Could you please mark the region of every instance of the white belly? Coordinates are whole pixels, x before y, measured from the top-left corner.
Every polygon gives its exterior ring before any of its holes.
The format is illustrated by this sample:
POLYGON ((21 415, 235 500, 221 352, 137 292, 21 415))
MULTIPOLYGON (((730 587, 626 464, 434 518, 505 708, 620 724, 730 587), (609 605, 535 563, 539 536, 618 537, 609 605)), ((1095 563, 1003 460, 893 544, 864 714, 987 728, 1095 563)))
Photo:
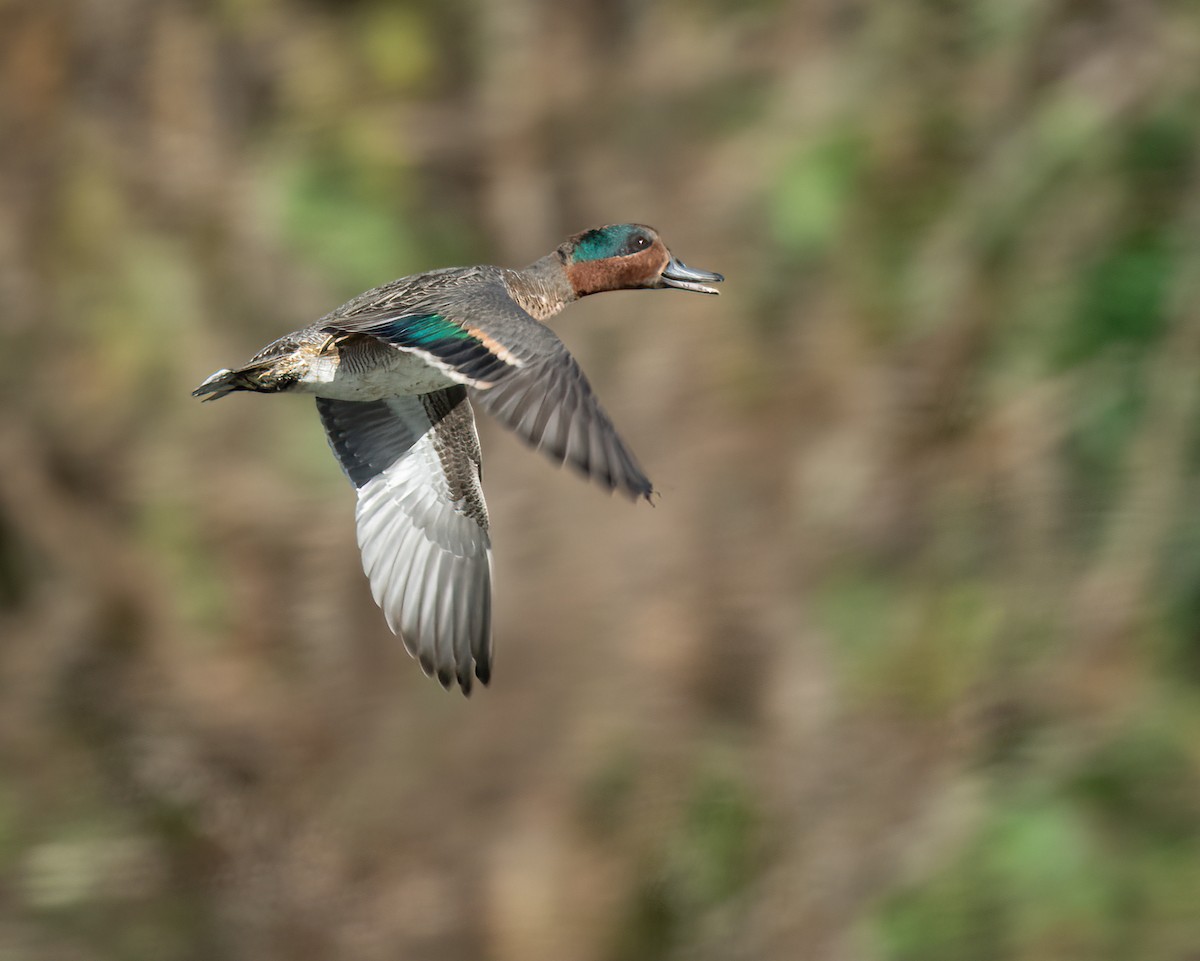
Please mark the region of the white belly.
POLYGON ((397 350, 390 355, 384 363, 375 363, 365 370, 353 370, 338 362, 337 354, 323 355, 313 359, 305 372, 292 389, 334 399, 357 401, 377 400, 391 397, 426 393, 452 386, 457 382, 441 371, 428 365, 416 355, 397 350))

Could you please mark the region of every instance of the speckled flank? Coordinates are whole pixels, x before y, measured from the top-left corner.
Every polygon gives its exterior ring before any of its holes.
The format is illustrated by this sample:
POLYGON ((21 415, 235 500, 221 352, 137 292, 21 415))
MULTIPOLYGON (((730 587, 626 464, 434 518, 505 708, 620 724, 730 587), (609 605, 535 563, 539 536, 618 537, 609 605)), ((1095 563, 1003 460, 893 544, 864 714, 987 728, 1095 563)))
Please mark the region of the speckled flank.
POLYGON ((455 380, 417 355, 391 349, 373 339, 358 335, 334 339, 332 348, 305 352, 302 363, 296 365, 296 377, 290 386, 292 390, 345 400, 361 401, 376 400, 391 396, 420 394, 454 384, 455 380))

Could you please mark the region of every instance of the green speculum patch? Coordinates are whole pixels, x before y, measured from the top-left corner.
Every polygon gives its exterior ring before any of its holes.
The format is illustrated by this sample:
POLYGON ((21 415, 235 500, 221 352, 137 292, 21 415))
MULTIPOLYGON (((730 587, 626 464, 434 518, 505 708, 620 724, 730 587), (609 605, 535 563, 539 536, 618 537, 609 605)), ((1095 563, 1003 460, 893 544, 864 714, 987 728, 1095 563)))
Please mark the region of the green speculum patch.
POLYGON ((447 339, 467 339, 472 336, 456 323, 439 315, 433 314, 412 318, 406 318, 402 323, 402 339, 413 344, 423 346, 447 339))

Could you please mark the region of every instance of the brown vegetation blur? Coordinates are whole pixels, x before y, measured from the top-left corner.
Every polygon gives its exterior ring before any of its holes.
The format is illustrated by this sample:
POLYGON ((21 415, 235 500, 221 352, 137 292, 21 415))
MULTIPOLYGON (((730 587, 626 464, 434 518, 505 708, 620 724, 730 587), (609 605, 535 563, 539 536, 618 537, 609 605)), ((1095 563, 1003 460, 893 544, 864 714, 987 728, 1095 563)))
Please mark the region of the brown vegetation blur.
POLYGON ((386 0, 6 0, 0 14, 0 959, 447 959, 617 961, 640 959, 1194 959, 1200 955, 1200 167, 1200 11, 1186 3, 979 0, 972 2, 386 0), (200 406, 190 388, 362 290, 402 274, 458 263, 526 264, 585 226, 628 220, 652 224, 687 263, 727 274, 721 298, 644 291, 589 298, 554 323, 663 496, 654 508, 605 497, 481 418, 496 564, 496 670, 491 687, 465 700, 420 675, 372 604, 355 545, 352 492, 327 449, 310 400, 242 395, 200 406))

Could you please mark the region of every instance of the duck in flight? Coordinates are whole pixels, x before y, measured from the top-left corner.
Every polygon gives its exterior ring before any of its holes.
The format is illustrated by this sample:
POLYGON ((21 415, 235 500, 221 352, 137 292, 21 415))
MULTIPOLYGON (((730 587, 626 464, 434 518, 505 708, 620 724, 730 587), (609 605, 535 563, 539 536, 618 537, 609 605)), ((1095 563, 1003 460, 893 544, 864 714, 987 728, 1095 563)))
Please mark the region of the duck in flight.
POLYGON ((544 321, 580 297, 609 290, 673 288, 715 295, 721 274, 690 268, 675 258, 652 228, 634 223, 599 227, 575 235, 523 270, 483 266, 440 269, 399 279, 359 295, 310 326, 278 338, 240 368, 217 370, 192 393, 210 401, 236 391, 312 393, 332 450, 357 491, 357 541, 375 602, 426 674, 469 695, 474 678, 487 685, 491 675, 491 547, 480 473, 481 453, 471 404, 476 404, 559 464, 566 462, 607 489, 649 500, 653 487, 596 398, 578 364, 544 321))

